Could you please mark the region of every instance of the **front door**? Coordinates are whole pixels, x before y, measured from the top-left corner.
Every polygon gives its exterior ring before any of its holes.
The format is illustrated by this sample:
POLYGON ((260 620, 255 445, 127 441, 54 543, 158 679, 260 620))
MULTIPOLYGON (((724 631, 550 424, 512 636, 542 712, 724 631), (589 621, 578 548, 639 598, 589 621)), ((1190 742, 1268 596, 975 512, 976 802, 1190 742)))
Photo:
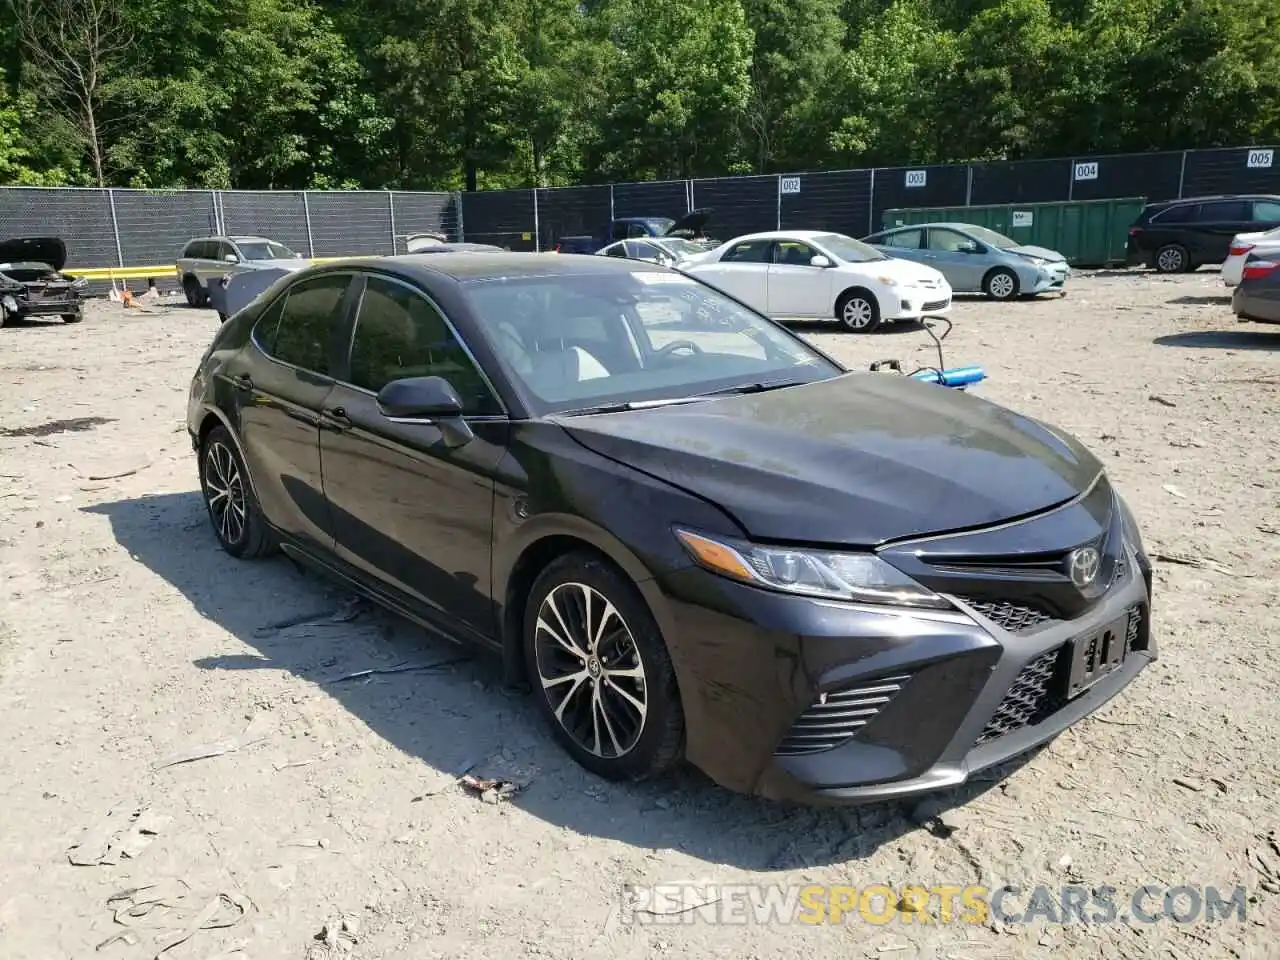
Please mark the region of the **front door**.
POLYGON ((326 402, 320 440, 324 464, 324 490, 333 520, 339 557, 399 592, 448 629, 461 623, 481 636, 494 636, 494 608, 491 593, 491 549, 494 470, 506 451, 507 419, 491 390, 437 306, 420 293, 397 280, 370 274, 360 301, 347 369, 326 402), (461 446, 450 446, 440 427, 427 421, 391 421, 379 411, 375 394, 392 379, 441 375, 450 382, 464 400, 466 420, 476 436, 461 446))
POLYGON ((334 386, 332 373, 334 350, 352 277, 349 272, 318 276, 295 284, 262 314, 245 349, 229 361, 224 371, 233 392, 244 456, 260 503, 266 516, 281 532, 307 546, 330 550, 333 536, 323 489, 318 416, 334 386))
POLYGON ((819 252, 807 244, 792 240, 779 240, 774 245, 774 260, 769 268, 767 293, 768 315, 775 317, 794 317, 811 318, 833 316, 834 298, 831 293, 831 275, 828 268, 813 266, 810 261, 819 252))
POLYGON ((983 278, 990 263, 982 254, 974 250, 974 241, 957 231, 945 228, 930 227, 928 231, 925 263, 940 271, 946 278, 954 291, 976 292, 982 289, 983 278))

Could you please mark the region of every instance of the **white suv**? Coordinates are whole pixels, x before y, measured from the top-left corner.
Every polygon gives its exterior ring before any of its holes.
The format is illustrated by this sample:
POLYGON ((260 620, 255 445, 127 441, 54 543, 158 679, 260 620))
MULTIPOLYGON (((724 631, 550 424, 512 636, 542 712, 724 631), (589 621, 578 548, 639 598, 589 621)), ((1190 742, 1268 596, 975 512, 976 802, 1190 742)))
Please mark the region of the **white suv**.
POLYGON ((301 256, 277 241, 260 237, 208 237, 191 239, 184 247, 176 263, 176 274, 190 306, 204 306, 208 304, 210 285, 217 282, 226 275, 261 269, 275 269, 286 265, 291 269, 296 269, 301 256))

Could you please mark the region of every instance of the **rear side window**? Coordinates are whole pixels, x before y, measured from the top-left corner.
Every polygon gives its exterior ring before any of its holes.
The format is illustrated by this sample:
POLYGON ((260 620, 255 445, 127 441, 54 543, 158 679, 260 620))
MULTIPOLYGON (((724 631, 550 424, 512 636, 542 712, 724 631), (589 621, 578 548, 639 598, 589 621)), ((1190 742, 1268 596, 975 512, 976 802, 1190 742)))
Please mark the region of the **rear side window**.
POLYGON ((903 249, 921 249, 923 231, 919 229, 914 230, 906 230, 883 236, 881 240, 875 241, 881 245, 903 249))
POLYGON ((1253 218, 1255 221, 1280 223, 1280 201, 1263 200, 1254 202, 1254 214, 1253 218))
POLYGON ((741 242, 731 249, 722 257, 722 262, 735 262, 768 263, 771 259, 771 250, 773 241, 769 239, 759 239, 741 242))
MULTIPOLYGON (((259 343, 268 354, 280 361, 308 371, 323 375, 330 374, 329 358, 333 332, 340 319, 342 302, 350 281, 349 275, 337 274, 305 280, 293 285, 282 299, 283 306, 274 336, 269 340, 259 334, 259 343)), ((274 304, 259 322, 258 330, 267 331, 263 324, 276 308, 274 304)))
POLYGON ((1202 204, 1197 220, 1208 222, 1247 221, 1251 219, 1250 203, 1246 201, 1216 201, 1202 204))
POLYGON ((1149 222, 1160 224, 1174 224, 1190 222, 1197 208, 1197 204, 1184 204, 1158 211, 1152 215, 1149 222))

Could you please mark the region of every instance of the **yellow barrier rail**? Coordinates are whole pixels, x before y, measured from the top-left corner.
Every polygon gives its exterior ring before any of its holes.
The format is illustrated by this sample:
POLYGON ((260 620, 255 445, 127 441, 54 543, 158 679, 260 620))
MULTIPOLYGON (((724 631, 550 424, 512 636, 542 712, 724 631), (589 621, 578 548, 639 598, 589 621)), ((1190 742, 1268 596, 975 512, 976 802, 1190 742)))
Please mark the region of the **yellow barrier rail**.
MULTIPOLYGON (((74 277, 102 281, 133 279, 152 279, 176 275, 176 264, 130 267, 76 268, 65 268, 63 272, 74 277)), ((326 257, 310 258, 305 261, 310 264, 318 264, 344 260, 367 259, 377 255, 353 255, 345 257, 326 257)))

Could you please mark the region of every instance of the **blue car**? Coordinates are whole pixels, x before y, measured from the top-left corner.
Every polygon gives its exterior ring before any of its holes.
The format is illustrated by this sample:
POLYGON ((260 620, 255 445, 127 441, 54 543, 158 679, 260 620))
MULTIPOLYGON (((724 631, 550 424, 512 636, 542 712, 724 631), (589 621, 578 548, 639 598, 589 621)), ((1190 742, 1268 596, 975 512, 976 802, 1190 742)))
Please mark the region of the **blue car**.
POLYGON ((1025 245, 985 227, 970 224, 941 222, 901 226, 870 235, 862 240, 889 256, 919 262, 935 268, 945 276, 954 292, 983 293, 991 299, 1004 300, 1047 293, 1065 294, 1065 282, 1070 274, 1070 268, 1063 254, 1042 247, 1025 245))

